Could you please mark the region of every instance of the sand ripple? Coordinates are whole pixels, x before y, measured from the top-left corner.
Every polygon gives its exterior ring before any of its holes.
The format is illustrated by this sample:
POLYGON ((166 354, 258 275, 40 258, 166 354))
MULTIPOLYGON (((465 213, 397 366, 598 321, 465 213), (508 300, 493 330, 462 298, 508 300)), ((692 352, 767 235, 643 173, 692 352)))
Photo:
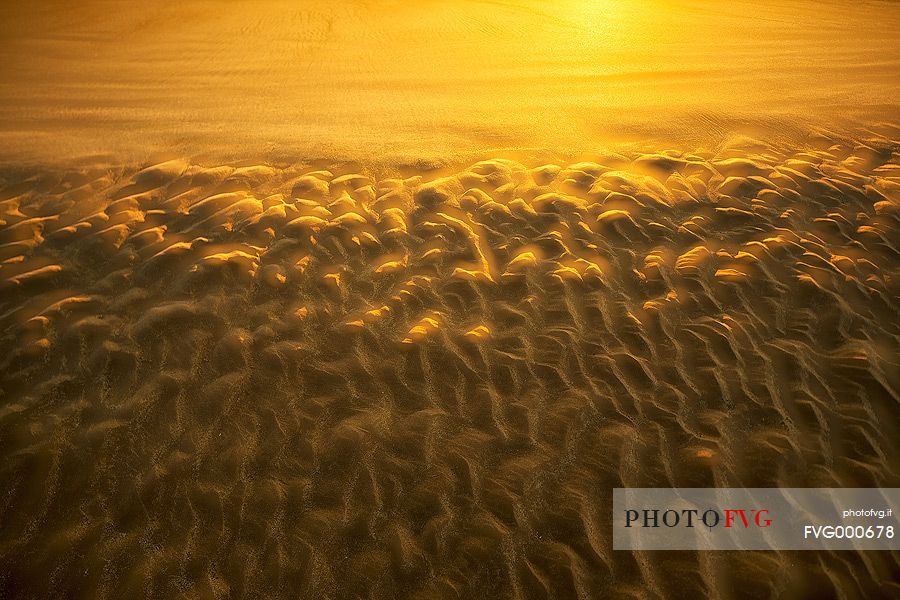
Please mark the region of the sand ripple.
POLYGON ((0 453, 0 597, 358 597, 537 598, 868 595, 897 589, 897 553, 627 553, 611 551, 611 488, 618 486, 898 486, 900 167, 897 141, 842 142, 818 137, 802 147, 777 147, 746 140, 715 152, 602 155, 576 164, 525 165, 498 158, 453 171, 400 170, 387 176, 353 165, 206 167, 175 161, 143 169, 2 174, 0 198, 0 453))

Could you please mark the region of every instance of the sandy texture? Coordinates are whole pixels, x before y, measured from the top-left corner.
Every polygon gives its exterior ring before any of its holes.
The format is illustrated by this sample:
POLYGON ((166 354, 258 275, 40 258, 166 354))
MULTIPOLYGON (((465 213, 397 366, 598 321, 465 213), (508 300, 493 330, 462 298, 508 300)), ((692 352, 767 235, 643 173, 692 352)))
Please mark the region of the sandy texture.
POLYGON ((814 128, 855 135, 880 122, 896 123, 900 93, 900 5, 896 2, 811 0, 547 0, 439 1, 353 0, 339 2, 279 0, 80 1, 3 2, 0 8, 0 159, 49 165, 76 157, 113 164, 139 164, 204 154, 215 164, 286 156, 362 160, 449 158, 503 147, 582 151, 627 140, 687 148, 716 144, 738 132, 773 140, 814 128))
POLYGON ((0 2, 0 600, 82 598, 536 599, 653 598, 900 598, 899 553, 630 553, 611 550, 611 497, 614 486, 900 486, 900 2, 649 0, 60 1, 0 2))
POLYGON ((610 489, 617 486, 897 486, 900 175, 896 129, 893 135, 856 142, 817 138, 792 148, 746 139, 715 151, 605 154, 572 164, 527 165, 495 159, 446 171, 370 172, 356 164, 206 167, 175 160, 142 170, 4 171, 0 177, 0 342, 5 349, 0 366, 0 598, 297 597, 316 598, 874 597, 899 593, 897 553, 632 553, 611 551, 610 489))

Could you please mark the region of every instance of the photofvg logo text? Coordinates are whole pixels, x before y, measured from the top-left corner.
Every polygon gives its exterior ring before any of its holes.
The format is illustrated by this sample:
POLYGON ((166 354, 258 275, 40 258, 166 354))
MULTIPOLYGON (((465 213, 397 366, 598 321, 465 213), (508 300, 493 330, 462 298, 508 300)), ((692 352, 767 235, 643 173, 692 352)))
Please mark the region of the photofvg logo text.
POLYGON ((727 528, 738 527, 769 527, 772 523, 769 509, 758 509, 728 508, 724 509, 708 508, 704 510, 694 509, 677 509, 646 508, 642 509, 626 509, 625 527, 648 527, 652 528, 665 527, 670 528, 703 526, 708 528, 721 527, 727 528))
POLYGON ((732 550, 897 549, 895 508, 900 504, 900 489, 890 488, 616 488, 613 495, 613 547, 622 550, 694 550, 713 549, 732 550))

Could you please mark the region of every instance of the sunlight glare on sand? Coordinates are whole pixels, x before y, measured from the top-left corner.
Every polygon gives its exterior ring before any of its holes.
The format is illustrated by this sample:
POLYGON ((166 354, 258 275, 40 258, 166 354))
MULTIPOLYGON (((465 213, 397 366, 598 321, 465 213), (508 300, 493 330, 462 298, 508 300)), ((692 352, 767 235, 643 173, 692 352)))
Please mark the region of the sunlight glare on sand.
POLYGON ((515 147, 582 150, 602 143, 636 139, 678 144, 715 143, 737 132, 760 130, 783 136, 815 126, 840 129, 887 120, 896 115, 898 94, 896 41, 900 30, 897 6, 890 3, 737 2, 608 0, 407 2, 381 0, 338 3, 266 1, 241 4, 207 0, 125 5, 97 0, 83 3, 22 5, 12 2, 0 8, 0 62, 0 141, 8 158, 47 160, 98 153, 144 158, 153 153, 226 155, 272 153, 358 158, 441 155, 515 147))

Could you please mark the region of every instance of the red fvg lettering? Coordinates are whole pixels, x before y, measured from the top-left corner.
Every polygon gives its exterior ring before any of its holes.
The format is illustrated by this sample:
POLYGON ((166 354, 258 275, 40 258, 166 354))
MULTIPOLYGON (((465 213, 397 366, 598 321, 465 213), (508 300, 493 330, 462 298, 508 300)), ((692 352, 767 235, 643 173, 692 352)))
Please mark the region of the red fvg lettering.
MULTIPOLYGON (((746 511, 743 509, 725 509, 725 528, 730 528, 734 526, 736 516, 740 516, 740 522, 746 530, 751 524, 746 511)), ((762 518, 764 514, 768 515, 769 512, 766 508, 761 510, 753 510, 749 512, 756 527, 767 527, 771 525, 771 519, 766 518, 762 518)))

